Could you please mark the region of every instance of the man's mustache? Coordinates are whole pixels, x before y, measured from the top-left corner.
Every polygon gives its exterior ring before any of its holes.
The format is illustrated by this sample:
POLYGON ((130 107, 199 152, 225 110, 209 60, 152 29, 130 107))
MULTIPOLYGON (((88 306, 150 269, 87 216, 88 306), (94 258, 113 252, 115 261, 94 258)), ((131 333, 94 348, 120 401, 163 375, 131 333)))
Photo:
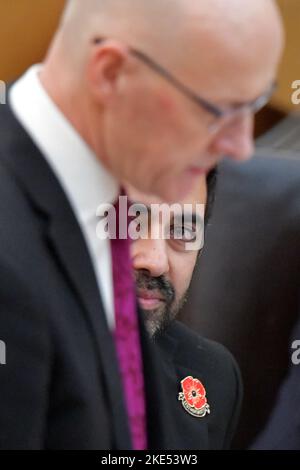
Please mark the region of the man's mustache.
POLYGON ((135 275, 136 279, 136 283, 137 289, 158 290, 163 297, 167 304, 171 304, 175 299, 175 290, 171 283, 163 276, 155 277, 150 276, 144 272, 137 272, 135 275))

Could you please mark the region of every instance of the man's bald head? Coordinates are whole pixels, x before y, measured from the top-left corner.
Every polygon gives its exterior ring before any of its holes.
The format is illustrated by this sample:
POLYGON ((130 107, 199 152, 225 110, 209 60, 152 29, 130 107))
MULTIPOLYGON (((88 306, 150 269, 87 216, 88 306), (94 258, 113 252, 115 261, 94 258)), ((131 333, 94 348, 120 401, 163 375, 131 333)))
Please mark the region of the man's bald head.
POLYGON ((178 26, 184 15, 183 2, 178 0, 86 0, 69 0, 62 18, 61 29, 67 39, 67 37, 75 34, 76 39, 82 40, 86 42, 92 37, 101 35, 124 41, 128 43, 142 45, 155 43, 158 40, 166 39, 168 34, 172 31, 175 25, 178 26))
POLYGON ((107 168, 121 182, 128 181, 136 188, 170 201, 181 199, 203 173, 207 173, 226 156, 238 161, 247 160, 253 153, 253 113, 248 103, 265 101, 257 99, 266 93, 275 79, 282 48, 282 24, 274 0, 69 0, 54 41, 45 62, 41 75, 43 85, 67 118, 107 168), (238 108, 241 112, 228 122, 217 118, 224 115, 223 109, 230 110, 238 108), (203 100, 190 100, 191 96, 199 96, 203 100), (165 80, 169 73, 173 79, 165 80), (99 42, 100 37, 108 40, 99 42), (212 105, 203 106, 205 101, 212 105))
POLYGON ((281 36, 282 30, 278 9, 274 0, 243 0, 242 5, 240 0, 95 0, 68 0, 62 20, 60 30, 64 33, 64 37, 72 40, 68 43, 79 52, 87 45, 90 38, 101 35, 124 41, 128 44, 143 48, 149 53, 158 53, 167 63, 186 52, 193 34, 203 35, 203 42, 212 35, 222 37, 222 41, 228 39, 234 34, 240 46, 249 47, 249 43, 253 38, 253 29, 257 33, 260 25, 264 34, 272 28, 271 33, 274 39, 281 36))

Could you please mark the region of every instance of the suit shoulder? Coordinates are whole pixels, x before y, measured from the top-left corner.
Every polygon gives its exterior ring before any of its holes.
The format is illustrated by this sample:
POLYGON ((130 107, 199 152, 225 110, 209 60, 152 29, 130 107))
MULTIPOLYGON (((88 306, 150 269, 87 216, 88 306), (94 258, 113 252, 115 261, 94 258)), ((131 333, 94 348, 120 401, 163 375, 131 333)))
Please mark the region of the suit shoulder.
POLYGON ((221 344, 209 339, 203 337, 189 328, 185 325, 178 321, 176 321, 168 331, 169 335, 177 341, 179 354, 181 361, 187 363, 191 366, 199 367, 200 363, 202 367, 216 370, 217 369, 221 368, 222 370, 234 367, 234 369, 239 369, 233 356, 226 347, 221 344))
POLYGON ((11 173, 0 163, 0 209, 1 231, 0 235, 1 239, 1 250, 2 252, 5 245, 5 240, 9 240, 11 238, 19 238, 21 233, 24 235, 29 227, 29 221, 32 221, 32 211, 28 200, 25 196, 21 188, 11 173))
POLYGON ((0 202, 1 216, 1 220, 6 216, 11 216, 11 211, 20 211, 24 209, 25 198, 21 188, 9 170, 6 169, 5 164, 4 166, 0 160, 0 202))

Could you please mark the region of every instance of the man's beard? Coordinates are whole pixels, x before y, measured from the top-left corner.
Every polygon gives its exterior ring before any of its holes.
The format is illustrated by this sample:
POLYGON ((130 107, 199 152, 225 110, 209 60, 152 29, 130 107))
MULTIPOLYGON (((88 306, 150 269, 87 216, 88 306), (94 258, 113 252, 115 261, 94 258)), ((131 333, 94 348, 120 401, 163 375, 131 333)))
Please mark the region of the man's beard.
POLYGON ((149 276, 145 271, 137 271, 135 274, 137 291, 154 291, 159 293, 159 295, 163 300, 161 306, 151 310, 147 310, 140 307, 148 332, 152 338, 155 338, 161 334, 170 324, 176 317, 184 304, 186 302, 187 292, 178 300, 176 300, 176 293, 174 288, 170 281, 167 280, 164 276, 154 277, 149 276))

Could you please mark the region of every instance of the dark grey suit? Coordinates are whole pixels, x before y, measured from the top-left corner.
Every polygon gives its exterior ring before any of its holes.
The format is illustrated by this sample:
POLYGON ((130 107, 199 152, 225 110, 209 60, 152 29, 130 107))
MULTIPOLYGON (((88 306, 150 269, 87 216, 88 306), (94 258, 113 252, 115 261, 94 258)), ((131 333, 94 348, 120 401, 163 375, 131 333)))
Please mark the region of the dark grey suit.
MULTIPOLYGON (((131 449, 128 427, 113 340, 107 326, 94 272, 84 239, 76 219, 58 181, 40 152, 12 114, 9 106, 0 106, 0 339, 7 344, 7 364, 0 367, 0 449, 131 449)), ((228 447, 237 421, 241 391, 237 368, 231 357, 223 348, 195 337, 179 328, 167 337, 161 350, 150 342, 140 319, 146 394, 149 449, 210 449, 228 447), (212 408, 212 414, 200 420, 187 414, 177 399, 183 374, 199 373, 207 385, 212 408)))
MULTIPOLYGON (((108 329, 91 261, 81 231, 61 186, 43 157, 10 111, 9 106, 0 106, 0 323, 0 334, 7 347, 7 364, 0 369, 0 449, 130 449, 131 447, 121 385, 112 337, 108 329)), ((156 399, 164 401, 160 385, 159 372, 155 365, 155 356, 142 329, 146 375, 153 369, 158 371, 151 384, 147 386, 149 417, 156 410, 156 399)), ((164 422, 158 413, 158 426, 162 428, 162 443, 168 434, 168 410, 164 422)), ((158 446, 153 430, 154 423, 149 419, 150 446, 158 446)))

